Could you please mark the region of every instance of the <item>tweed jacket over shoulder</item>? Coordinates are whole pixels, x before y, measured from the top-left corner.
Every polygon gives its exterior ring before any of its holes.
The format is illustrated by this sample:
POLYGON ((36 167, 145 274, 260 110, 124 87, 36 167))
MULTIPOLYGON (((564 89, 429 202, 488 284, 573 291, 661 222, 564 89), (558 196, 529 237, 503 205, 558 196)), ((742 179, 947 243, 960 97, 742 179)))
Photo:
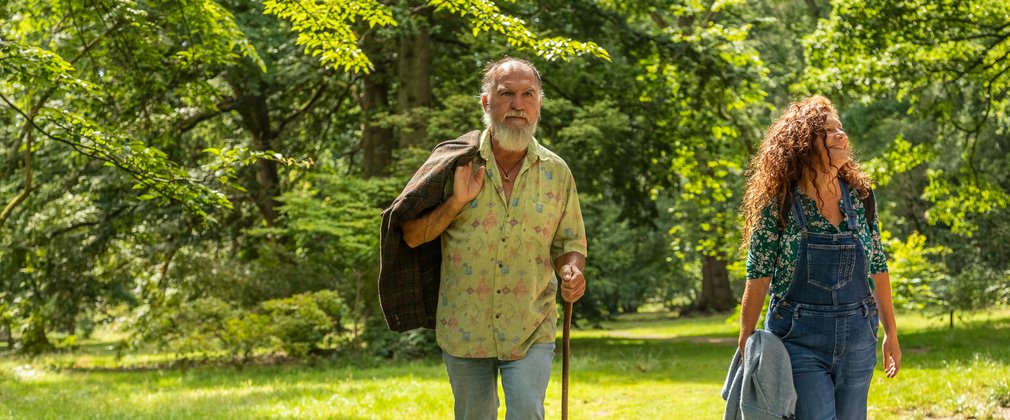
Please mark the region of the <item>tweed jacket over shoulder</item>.
POLYGON ((403 239, 402 225, 434 208, 443 201, 446 184, 452 182, 455 168, 479 158, 478 148, 481 131, 472 131, 454 140, 446 141, 436 146, 427 160, 416 172, 400 194, 381 215, 380 240, 380 261, 378 287, 381 308, 388 326, 392 330, 401 332, 417 328, 434 328, 440 279, 441 249, 440 241, 434 240, 411 249, 403 239))

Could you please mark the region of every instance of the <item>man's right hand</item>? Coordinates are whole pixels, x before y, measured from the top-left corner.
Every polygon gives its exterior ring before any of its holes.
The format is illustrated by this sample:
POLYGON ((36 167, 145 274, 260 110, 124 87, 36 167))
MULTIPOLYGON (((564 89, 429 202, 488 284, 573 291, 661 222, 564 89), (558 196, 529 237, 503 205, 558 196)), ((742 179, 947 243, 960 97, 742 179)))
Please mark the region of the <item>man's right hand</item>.
POLYGON ((453 188, 453 195, 449 198, 455 201, 461 206, 473 200, 478 195, 482 188, 485 177, 486 169, 483 165, 474 173, 472 169, 473 163, 472 161, 464 165, 455 168, 453 188))
POLYGON ((428 213, 411 220, 406 221, 402 226, 403 230, 403 239, 409 247, 414 248, 437 238, 441 235, 465 206, 477 196, 483 185, 486 168, 481 166, 475 175, 472 171, 472 163, 455 168, 453 184, 453 194, 444 202, 428 213))

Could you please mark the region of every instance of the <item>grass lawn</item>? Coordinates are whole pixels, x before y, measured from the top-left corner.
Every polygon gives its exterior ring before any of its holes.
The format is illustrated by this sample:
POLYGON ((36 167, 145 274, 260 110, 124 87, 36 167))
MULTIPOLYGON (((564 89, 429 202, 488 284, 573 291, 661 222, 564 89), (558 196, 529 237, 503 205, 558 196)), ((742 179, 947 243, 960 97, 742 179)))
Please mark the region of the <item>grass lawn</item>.
MULTIPOLYGON (((249 418, 272 417, 364 419, 451 419, 452 397, 443 365, 438 357, 416 361, 336 360, 307 365, 288 365, 154 369, 137 368, 166 355, 135 355, 116 362, 104 346, 90 345, 77 352, 34 359, 0 358, 0 418, 249 418)), ((575 330, 572 335, 573 356, 570 391, 570 418, 577 419, 721 419, 724 403, 719 394, 735 344, 736 329, 724 316, 672 319, 660 314, 627 316, 598 330, 575 330)), ((878 368, 871 387, 869 417, 873 419, 978 418, 1010 418, 1010 336, 1010 311, 1003 310, 959 319, 956 330, 948 330, 946 321, 911 315, 899 316, 904 365, 897 379, 885 379, 878 368)), ((560 418, 560 341, 546 404, 548 418, 560 418)))

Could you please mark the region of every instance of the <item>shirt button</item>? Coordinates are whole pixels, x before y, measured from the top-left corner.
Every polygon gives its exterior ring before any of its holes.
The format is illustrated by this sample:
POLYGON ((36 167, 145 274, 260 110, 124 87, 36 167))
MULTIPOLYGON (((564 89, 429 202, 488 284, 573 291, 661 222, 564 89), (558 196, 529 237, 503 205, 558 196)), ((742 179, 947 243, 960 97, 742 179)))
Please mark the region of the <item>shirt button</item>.
POLYGON ((497 293, 500 294, 503 292, 499 289, 498 291, 497 289, 497 293))
POLYGON ((502 237, 501 242, 504 242, 502 243, 506 242, 506 238, 504 237, 502 237))
POLYGON ((498 314, 496 314, 495 317, 496 319, 500 318, 500 313, 498 314))
POLYGON ((499 262, 498 267, 501 268, 503 267, 503 263, 499 262))

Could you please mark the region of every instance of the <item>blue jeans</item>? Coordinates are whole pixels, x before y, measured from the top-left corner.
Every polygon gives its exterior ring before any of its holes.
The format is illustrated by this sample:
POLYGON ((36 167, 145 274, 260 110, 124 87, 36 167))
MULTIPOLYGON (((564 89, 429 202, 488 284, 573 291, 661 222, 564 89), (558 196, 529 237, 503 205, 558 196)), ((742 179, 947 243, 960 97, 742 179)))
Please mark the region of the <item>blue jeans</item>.
POLYGON ((543 419, 545 393, 550 378, 551 366, 555 347, 554 343, 534 344, 523 359, 512 361, 502 361, 495 358, 459 358, 443 352, 443 359, 445 363, 454 397, 454 411, 456 420, 475 420, 496 419, 499 404, 497 388, 497 379, 500 370, 506 403, 506 419, 543 419))
POLYGON ((822 306, 818 305, 789 305, 773 300, 766 320, 766 328, 781 338, 790 356, 794 383, 797 392, 796 419, 835 420, 866 419, 866 411, 868 391, 876 360, 875 354, 879 319, 875 303, 871 301, 845 305, 822 306))

